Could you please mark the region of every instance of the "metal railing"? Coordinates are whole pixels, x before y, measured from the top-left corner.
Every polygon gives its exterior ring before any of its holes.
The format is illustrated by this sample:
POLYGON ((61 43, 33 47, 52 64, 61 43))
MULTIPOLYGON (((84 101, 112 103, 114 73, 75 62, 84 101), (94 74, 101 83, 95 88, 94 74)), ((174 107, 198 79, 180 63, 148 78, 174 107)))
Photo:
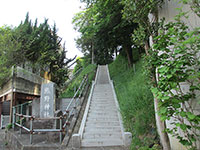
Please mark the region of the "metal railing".
POLYGON ((62 131, 63 133, 62 124, 62 118, 63 118, 62 116, 58 117, 46 118, 37 118, 33 116, 26 115, 15 113, 15 117, 16 116, 20 117, 20 123, 15 122, 14 125, 18 126, 19 128, 20 126, 20 134, 22 134, 22 129, 23 129, 30 133, 30 144, 32 144, 33 138, 33 134, 39 132, 60 132, 60 144, 62 141, 62 131), (33 126, 33 121, 36 120, 60 120, 60 128, 58 129, 34 129, 33 126), (22 122, 24 118, 28 118, 30 121, 30 126, 29 128, 23 125, 23 122, 22 122))
POLYGON ((62 143, 63 135, 64 131, 66 136, 68 133, 68 127, 70 124, 70 122, 73 117, 73 116, 77 116, 77 106, 80 105, 80 98, 81 98, 86 86, 88 83, 88 75, 86 75, 83 79, 78 89, 74 95, 65 111, 62 115, 58 117, 46 118, 36 118, 35 116, 23 114, 23 107, 32 103, 30 102, 19 105, 13 107, 13 129, 16 126, 20 127, 20 134, 22 134, 22 129, 23 129, 30 133, 30 144, 32 144, 33 140, 33 134, 39 132, 58 132, 60 133, 59 138, 59 142, 62 143), (34 128, 33 124, 34 120, 59 120, 60 124, 59 125, 59 129, 38 129, 34 128), (29 127, 27 127, 24 125, 23 124, 23 120, 25 119, 31 122, 29 127))
POLYGON ((13 126, 14 129, 14 122, 16 122, 20 121, 20 117, 18 116, 13 115, 16 113, 25 115, 26 113, 27 112, 23 112, 27 110, 27 106, 28 108, 32 103, 32 101, 31 101, 21 104, 16 105, 12 107, 13 111, 12 109, 13 114, 12 118, 13 117, 12 123, 13 122, 12 126, 13 126))
POLYGON ((81 87, 86 87, 86 86, 88 83, 88 75, 86 75, 83 79, 79 87, 75 93, 73 97, 70 101, 69 104, 64 113, 63 116, 67 116, 66 120, 63 126, 63 128, 66 128, 68 124, 69 126, 70 124, 70 122, 69 122, 74 115, 78 115, 76 113, 77 107, 80 103, 79 104, 80 100, 80 99, 82 95, 84 88, 81 87))

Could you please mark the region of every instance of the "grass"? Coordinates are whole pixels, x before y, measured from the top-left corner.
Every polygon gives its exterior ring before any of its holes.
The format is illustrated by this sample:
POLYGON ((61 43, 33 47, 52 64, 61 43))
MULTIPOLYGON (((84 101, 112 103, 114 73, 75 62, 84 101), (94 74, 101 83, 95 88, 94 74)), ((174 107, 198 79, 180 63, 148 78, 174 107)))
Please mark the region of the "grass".
POLYGON ((83 78, 87 73, 88 75, 89 83, 91 83, 93 78, 94 78, 95 73, 96 69, 96 65, 92 64, 89 64, 87 67, 83 68, 83 69, 79 75, 72 81, 60 96, 60 98, 70 98, 74 96, 74 89, 77 89, 79 86, 83 78))
MULTIPOLYGON (((115 61, 109 65, 110 76, 114 82, 114 84, 122 115, 124 124, 126 130, 132 133, 133 137, 131 148, 131 150, 150 150, 149 146, 156 143, 154 139, 157 137, 155 121, 154 106, 153 100, 153 96, 147 83, 148 78, 145 76, 143 66, 143 59, 136 63, 136 72, 134 73, 133 69, 128 69, 128 64, 124 56, 119 55, 115 61)), ((154 147, 152 150, 156 149, 154 147)))

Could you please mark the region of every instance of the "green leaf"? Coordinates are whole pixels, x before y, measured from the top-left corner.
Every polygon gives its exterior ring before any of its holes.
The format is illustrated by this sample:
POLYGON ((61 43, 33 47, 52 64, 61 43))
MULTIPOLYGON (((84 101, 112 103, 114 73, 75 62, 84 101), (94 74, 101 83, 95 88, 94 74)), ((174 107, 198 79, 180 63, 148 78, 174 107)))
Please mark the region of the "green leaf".
POLYGON ((196 119, 195 118, 196 116, 190 112, 187 112, 186 114, 190 120, 196 119))
POLYGON ((181 118, 182 117, 186 117, 186 112, 182 111, 180 113, 181 118))
POLYGON ((151 88, 152 93, 156 94, 158 91, 158 89, 156 88, 151 88))
POLYGON ((162 115, 163 114, 167 112, 167 108, 165 107, 160 107, 159 111, 162 115))
POLYGON ((180 128, 184 131, 187 129, 187 125, 185 124, 180 124, 180 128))
POLYGON ((164 121, 168 119, 168 117, 166 116, 161 116, 161 121, 164 121))

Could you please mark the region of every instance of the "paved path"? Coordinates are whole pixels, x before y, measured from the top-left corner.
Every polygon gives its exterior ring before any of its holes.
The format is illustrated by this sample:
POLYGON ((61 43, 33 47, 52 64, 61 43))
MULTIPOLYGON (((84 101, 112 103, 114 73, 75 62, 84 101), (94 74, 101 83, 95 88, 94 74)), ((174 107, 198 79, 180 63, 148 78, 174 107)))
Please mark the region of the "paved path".
POLYGON ((96 83, 94 89, 91 100, 89 110, 87 117, 83 134, 83 138, 81 141, 81 146, 84 147, 97 147, 116 146, 122 146, 124 145, 122 128, 120 124, 119 113, 114 97, 114 95, 109 78, 107 68, 106 66, 99 66, 99 70, 96 83))
POLYGON ((5 130, 4 129, 0 129, 0 150, 10 150, 9 145, 7 145, 7 142, 5 140, 5 130))

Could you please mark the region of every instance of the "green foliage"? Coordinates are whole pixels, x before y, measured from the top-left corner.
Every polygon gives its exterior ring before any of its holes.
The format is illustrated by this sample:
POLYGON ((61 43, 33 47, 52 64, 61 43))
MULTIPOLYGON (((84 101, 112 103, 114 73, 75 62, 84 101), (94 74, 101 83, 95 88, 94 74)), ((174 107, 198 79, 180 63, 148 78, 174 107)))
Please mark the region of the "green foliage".
POLYGON ((157 1, 149 0, 139 0, 141 1, 135 0, 122 0, 122 4, 124 5, 123 14, 123 18, 129 21, 132 21, 138 23, 138 28, 135 30, 134 31, 132 36, 134 43, 138 45, 139 46, 144 46, 145 41, 147 41, 150 35, 152 35, 157 29, 157 25, 150 22, 149 21, 148 17, 149 13, 151 13, 153 14, 157 12, 157 8, 162 4, 163 0, 155 0, 157 1))
POLYGON ((6 127, 7 130, 10 130, 12 128, 12 124, 10 122, 6 127))
POLYGON ((174 119, 173 123, 171 123, 175 126, 171 129, 167 129, 166 131, 174 136, 184 145, 192 149, 197 149, 196 141, 200 141, 200 135, 198 134, 200 130, 200 115, 194 112, 194 105, 191 103, 199 103, 198 93, 200 92, 200 80, 199 67, 200 61, 199 57, 200 41, 200 28, 196 28, 192 30, 189 30, 189 27, 180 20, 187 14, 181 11, 176 17, 174 22, 170 22, 162 26, 159 31, 159 35, 155 38, 155 42, 148 58, 149 69, 152 71, 152 77, 155 73, 155 68, 157 68, 158 78, 157 83, 153 82, 154 86, 156 84, 158 85, 154 87, 153 86, 152 91, 156 97, 159 101, 159 114, 161 115, 161 119, 164 120, 174 119), (183 136, 177 133, 178 130, 183 132, 183 136), (184 85, 188 87, 188 90, 185 91, 183 87, 184 85))
POLYGON ((82 57, 78 57, 76 60, 76 65, 73 71, 73 75, 75 73, 82 68, 83 68, 87 67, 90 63, 89 58, 86 56, 82 57))
POLYGON ((122 115, 124 124, 126 130, 131 132, 133 134, 133 138, 131 148, 133 150, 137 149, 139 147, 148 146, 156 142, 156 135, 157 135, 156 131, 155 118, 153 100, 153 96, 147 83, 147 78, 144 73, 143 66, 143 60, 140 60, 136 65, 136 72, 134 73, 133 69, 131 70, 128 69, 128 63, 126 59, 120 54, 115 61, 109 65, 109 69, 111 77, 114 82, 114 84, 122 115))
POLYGON ((161 149, 160 145, 156 144, 151 148, 147 147, 149 146, 141 147, 137 150, 161 150, 161 149))
POLYGON ((96 69, 96 65, 90 64, 87 67, 83 68, 83 69, 79 75, 70 83, 66 89, 60 96, 60 97, 65 98, 69 98, 73 97, 75 93, 74 93, 75 91, 74 90, 78 88, 81 82, 84 77, 84 76, 88 74, 89 83, 91 83, 94 77, 96 69))
POLYGON ((77 40, 77 44, 80 49, 86 54, 92 56, 92 52, 94 52, 95 58, 95 62, 99 64, 106 64, 112 62, 112 56, 114 52, 119 47, 123 47, 123 50, 127 52, 127 57, 131 66, 133 62, 132 60, 132 53, 131 55, 132 50, 131 48, 132 44, 131 35, 132 31, 138 26, 133 22, 128 21, 123 19, 121 13, 123 6, 119 0, 106 0, 108 1, 100 0, 95 1, 83 1, 87 3, 87 9, 77 14, 74 18, 73 22, 76 28, 81 34, 80 38, 77 40))
POLYGON ((38 27, 36 18, 34 25, 29 18, 28 12, 25 19, 18 27, 12 29, 8 27, 4 27, 0 28, 0 59, 1 57, 0 65, 1 69, 0 78, 0 86, 2 81, 4 81, 5 77, 10 77, 7 75, 11 72, 7 69, 14 65, 18 65, 22 66, 28 62, 33 70, 33 72, 38 72, 39 69, 42 73, 46 71, 51 75, 51 80, 56 83, 58 87, 62 86, 62 83, 68 79, 68 73, 67 64, 74 59, 67 59, 66 54, 65 45, 61 46, 61 38, 57 35, 57 31, 56 24, 52 27, 48 24, 48 20, 46 19, 38 27))
POLYGON ((14 55, 15 51, 19 46, 19 45, 15 40, 13 37, 13 30, 12 28, 7 26, 2 26, 4 27, 0 27, 0 69, 1 67, 0 76, 0 88, 4 82, 8 80, 8 79, 11 75, 11 68, 12 66, 15 62, 14 55))

